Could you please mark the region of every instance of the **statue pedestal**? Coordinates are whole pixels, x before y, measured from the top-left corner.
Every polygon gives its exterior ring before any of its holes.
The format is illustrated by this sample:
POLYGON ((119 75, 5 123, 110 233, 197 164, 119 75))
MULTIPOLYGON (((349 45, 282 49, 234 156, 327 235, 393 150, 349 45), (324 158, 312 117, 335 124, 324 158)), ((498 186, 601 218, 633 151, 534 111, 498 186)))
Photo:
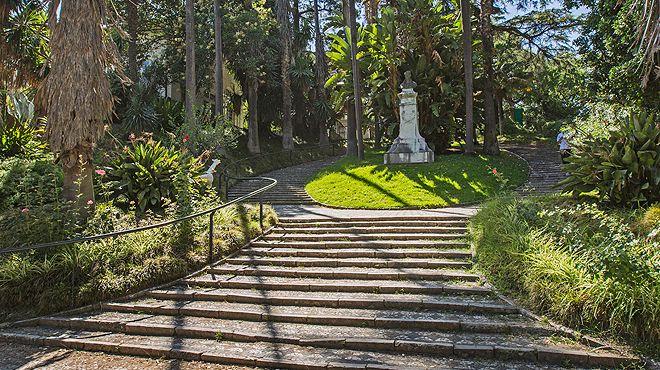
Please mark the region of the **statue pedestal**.
POLYGON ((417 109, 417 104, 416 100, 417 94, 412 88, 404 88, 402 92, 398 95, 400 99, 400 122, 399 135, 388 151, 384 156, 384 164, 409 163, 429 163, 434 161, 434 153, 428 146, 424 138, 420 135, 418 124, 419 119, 417 109))

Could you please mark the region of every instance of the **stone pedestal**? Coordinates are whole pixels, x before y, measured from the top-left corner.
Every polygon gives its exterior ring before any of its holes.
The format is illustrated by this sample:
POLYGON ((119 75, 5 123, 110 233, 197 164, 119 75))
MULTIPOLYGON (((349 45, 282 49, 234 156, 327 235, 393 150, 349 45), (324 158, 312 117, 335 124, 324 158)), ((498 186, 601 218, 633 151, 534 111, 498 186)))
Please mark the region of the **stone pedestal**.
POLYGON ((404 82, 403 91, 398 95, 400 99, 400 122, 399 135, 388 151, 384 156, 384 164, 407 163, 429 163, 434 161, 434 153, 428 146, 425 140, 419 133, 419 119, 416 100, 417 94, 412 87, 406 87, 404 82))

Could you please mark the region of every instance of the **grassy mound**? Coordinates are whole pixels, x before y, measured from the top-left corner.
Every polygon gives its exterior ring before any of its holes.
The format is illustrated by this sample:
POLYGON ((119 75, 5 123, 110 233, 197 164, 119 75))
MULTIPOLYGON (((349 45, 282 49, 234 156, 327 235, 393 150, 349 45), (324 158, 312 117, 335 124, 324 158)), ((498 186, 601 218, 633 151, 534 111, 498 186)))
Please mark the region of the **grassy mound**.
POLYGON ((625 337, 639 348, 656 356, 660 353, 660 273, 659 222, 660 206, 634 210, 626 209, 601 209, 596 203, 580 202, 560 196, 520 199, 497 199, 487 202, 471 221, 471 235, 475 247, 478 266, 494 284, 529 307, 567 325, 589 332, 608 335, 614 338, 625 337))
POLYGON ((344 158, 313 176, 306 186, 306 191, 316 200, 327 205, 352 208, 373 209, 416 207, 424 208, 445 206, 482 200, 492 196, 503 190, 521 185, 527 178, 528 168, 525 162, 519 158, 504 152, 501 156, 469 156, 454 154, 438 156, 433 164, 411 164, 383 165, 383 153, 373 152, 366 154, 366 158, 363 162, 353 158, 344 158))

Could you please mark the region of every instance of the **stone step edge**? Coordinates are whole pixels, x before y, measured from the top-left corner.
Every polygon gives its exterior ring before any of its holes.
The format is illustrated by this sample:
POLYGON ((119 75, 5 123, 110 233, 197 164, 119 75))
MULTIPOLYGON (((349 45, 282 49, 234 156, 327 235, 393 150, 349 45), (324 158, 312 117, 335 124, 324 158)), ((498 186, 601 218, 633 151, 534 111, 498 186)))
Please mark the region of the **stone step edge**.
MULTIPOLYGON (((450 357, 506 360, 521 360, 531 362, 558 364, 568 363, 596 367, 620 367, 636 363, 638 359, 609 354, 562 350, 548 347, 534 347, 524 348, 484 345, 472 345, 444 342, 432 344, 414 341, 347 338, 300 340, 298 345, 322 348, 337 348, 331 346, 340 346, 345 349, 358 348, 357 351, 370 351, 387 352, 396 351, 430 355, 437 357, 450 357)), ((261 357, 243 357, 195 350, 175 349, 159 346, 110 342, 97 339, 62 338, 54 336, 8 333, 0 333, 0 341, 42 346, 46 346, 144 357, 177 359, 237 365, 274 368, 309 369, 325 369, 388 368, 381 365, 371 367, 365 363, 334 362, 322 364, 307 363, 261 357)))
POLYGON ((275 282, 267 283, 259 283, 235 281, 219 281, 188 279, 183 279, 178 282, 191 286, 215 288, 256 289, 305 291, 324 292, 328 291, 335 292, 353 292, 376 293, 417 293, 432 294, 436 295, 441 294, 462 294, 491 295, 491 289, 482 287, 442 285, 426 286, 401 286, 391 285, 387 286, 365 285, 350 285, 316 284, 304 283, 300 284, 292 283, 279 283, 275 282))
POLYGON ((286 313, 265 313, 241 310, 224 309, 220 310, 195 307, 174 307, 166 305, 157 306, 126 303, 105 303, 100 306, 102 310, 115 312, 155 314, 169 316, 187 316, 231 320, 239 320, 257 322, 273 322, 356 327, 367 327, 387 329, 411 329, 423 331, 440 331, 474 333, 498 333, 503 334, 518 333, 550 335, 558 333, 545 327, 518 324, 456 320, 412 319, 406 319, 374 316, 370 317, 313 315, 286 313))
POLYGON ((236 265, 257 266, 301 267, 356 267, 375 268, 379 267, 394 268, 444 268, 448 267, 465 268, 469 268, 473 265, 470 261, 450 260, 428 261, 396 261, 384 259, 381 261, 374 260, 370 261, 361 261, 350 258, 343 259, 327 258, 320 257, 315 259, 305 260, 267 258, 253 259, 255 258, 243 257, 245 258, 230 258, 225 262, 236 265))
POLYGON ((349 222, 356 221, 418 221, 466 221, 471 217, 467 215, 434 215, 402 216, 389 216, 385 215, 379 216, 361 216, 357 215, 354 217, 334 217, 330 216, 326 217, 311 218, 305 217, 280 217, 278 221, 287 223, 308 222, 318 222, 329 221, 340 222, 345 221, 349 222))
POLYGON ((408 300, 356 298, 347 298, 299 297, 275 296, 264 297, 256 295, 229 293, 220 293, 201 291, 151 291, 146 294, 150 297, 165 300, 212 301, 234 303, 267 304, 273 306, 293 306, 339 308, 361 308, 406 310, 427 309, 445 310, 450 311, 507 314, 517 314, 521 312, 518 307, 507 304, 478 303, 422 299, 408 300))
POLYGON ((375 248, 400 249, 434 249, 441 250, 455 248, 470 251, 466 242, 445 240, 446 241, 422 241, 422 243, 404 243, 400 240, 388 240, 369 241, 321 241, 317 242, 313 241, 287 241, 274 243, 263 240, 258 240, 250 244, 251 247, 268 248, 288 248, 311 249, 366 249, 375 248))
POLYGON ((432 233, 424 234, 406 234, 402 233, 380 234, 362 234, 358 235, 352 234, 316 234, 270 233, 263 236, 261 240, 267 240, 310 241, 324 240, 347 241, 359 241, 382 240, 413 240, 417 241, 428 240, 452 240, 461 239, 462 234, 436 234, 432 233))
POLYGON ((341 271, 318 271, 311 270, 307 271, 290 269, 283 269, 279 270, 275 269, 256 269, 244 267, 242 268, 228 268, 219 266, 207 269, 207 273, 211 274, 226 275, 249 276, 285 277, 308 278, 321 278, 342 279, 365 280, 424 280, 437 281, 458 280, 470 282, 476 282, 481 280, 480 275, 455 272, 443 272, 430 269, 430 273, 408 272, 377 272, 341 271))
POLYGON ((429 226, 425 227, 417 226, 407 226, 403 227, 389 226, 355 227, 354 226, 324 227, 307 227, 303 228, 293 227, 289 228, 278 225, 274 228, 273 233, 277 232, 304 233, 336 233, 347 232, 371 234, 372 233, 433 233, 440 234, 444 233, 453 234, 464 234, 468 231, 466 227, 443 226, 429 226))
POLYGON ((294 250, 287 251, 276 247, 272 248, 266 247, 253 246, 242 251, 240 256, 265 257, 273 258, 284 257, 313 258, 342 259, 343 260, 361 258, 402 259, 415 258, 419 259, 456 260, 470 262, 472 257, 472 252, 469 250, 462 251, 452 250, 435 250, 429 249, 421 251, 411 251, 371 250, 364 248, 354 248, 363 250, 356 251, 348 251, 344 248, 333 250, 294 248, 285 248, 294 250))

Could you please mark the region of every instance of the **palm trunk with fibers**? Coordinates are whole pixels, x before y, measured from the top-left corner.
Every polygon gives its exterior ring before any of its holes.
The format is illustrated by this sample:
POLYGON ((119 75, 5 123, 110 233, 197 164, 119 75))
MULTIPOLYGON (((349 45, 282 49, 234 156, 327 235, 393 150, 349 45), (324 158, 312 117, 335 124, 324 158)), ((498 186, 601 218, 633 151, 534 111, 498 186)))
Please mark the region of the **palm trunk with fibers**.
POLYGON ((461 6, 463 33, 463 46, 464 68, 465 92, 465 142, 465 153, 469 154, 474 153, 474 140, 473 136, 474 130, 473 105, 474 100, 473 93, 473 76, 472 53, 472 39, 471 8, 472 5, 470 0, 461 0, 461 6))
POLYGON ((113 99, 109 83, 105 71, 110 65, 117 62, 117 58, 103 33, 105 10, 105 0, 87 0, 85 1, 63 1, 59 9, 59 19, 56 15, 57 9, 52 8, 50 14, 51 36, 50 40, 51 56, 50 72, 39 88, 37 99, 46 110, 48 115, 46 134, 51 148, 57 154, 64 171, 65 185, 63 192, 63 198, 74 201, 84 217, 94 204, 92 155, 95 144, 103 135, 105 122, 110 119, 113 109, 113 99))
POLYGON ((194 0, 185 0, 185 35, 186 53, 185 60, 186 64, 185 81, 185 102, 186 118, 189 123, 193 123, 195 119, 194 107, 196 99, 196 86, 195 63, 195 43, 194 0))
POLYGON ((281 52, 281 63, 282 91, 283 99, 282 108, 283 112, 282 127, 282 132, 283 148, 286 150, 294 150, 293 137, 292 116, 291 112, 292 104, 292 97, 290 77, 289 73, 291 57, 291 36, 289 20, 289 0, 277 0, 277 17, 280 28, 281 52))
POLYGON ((250 77, 248 83, 248 151, 253 154, 256 154, 260 153, 259 135, 258 118, 258 88, 259 82, 256 77, 250 77))
POLYGON ((481 0, 481 13, 480 17, 481 23, 481 30, 483 53, 484 75, 484 84, 483 93, 485 116, 484 145, 483 148, 484 153, 494 155, 499 154, 499 147, 497 139, 497 117, 495 109, 493 60, 494 56, 493 37, 493 31, 491 21, 491 16, 493 12, 493 0, 481 0))
POLYGON ((355 120, 356 141, 357 147, 357 156, 360 160, 364 159, 364 147, 362 135, 362 106, 360 86, 361 86, 361 80, 359 66, 357 60, 357 28, 356 21, 355 0, 347 0, 348 6, 348 20, 350 29, 351 43, 352 77, 353 76, 355 120))
POLYGON ((137 45, 138 33, 138 24, 139 20, 138 15, 138 2, 141 0, 126 0, 127 25, 129 38, 128 47, 128 76, 133 83, 137 83, 138 79, 137 45))
POLYGON ((222 17, 220 0, 214 0, 214 4, 215 48, 215 115, 224 115, 224 104, 223 95, 224 91, 223 80, 223 69, 224 65, 222 50, 222 17))
MULTIPOLYGON (((318 0, 314 0, 314 17, 315 39, 315 54, 316 62, 315 66, 316 72, 316 96, 319 103, 317 106, 325 107, 327 103, 327 97, 325 89, 325 84, 327 73, 327 66, 323 41, 323 36, 321 32, 318 0)), ((329 146, 329 140, 327 124, 325 114, 321 115, 317 110, 316 115, 319 127, 319 142, 320 146, 329 146)))

